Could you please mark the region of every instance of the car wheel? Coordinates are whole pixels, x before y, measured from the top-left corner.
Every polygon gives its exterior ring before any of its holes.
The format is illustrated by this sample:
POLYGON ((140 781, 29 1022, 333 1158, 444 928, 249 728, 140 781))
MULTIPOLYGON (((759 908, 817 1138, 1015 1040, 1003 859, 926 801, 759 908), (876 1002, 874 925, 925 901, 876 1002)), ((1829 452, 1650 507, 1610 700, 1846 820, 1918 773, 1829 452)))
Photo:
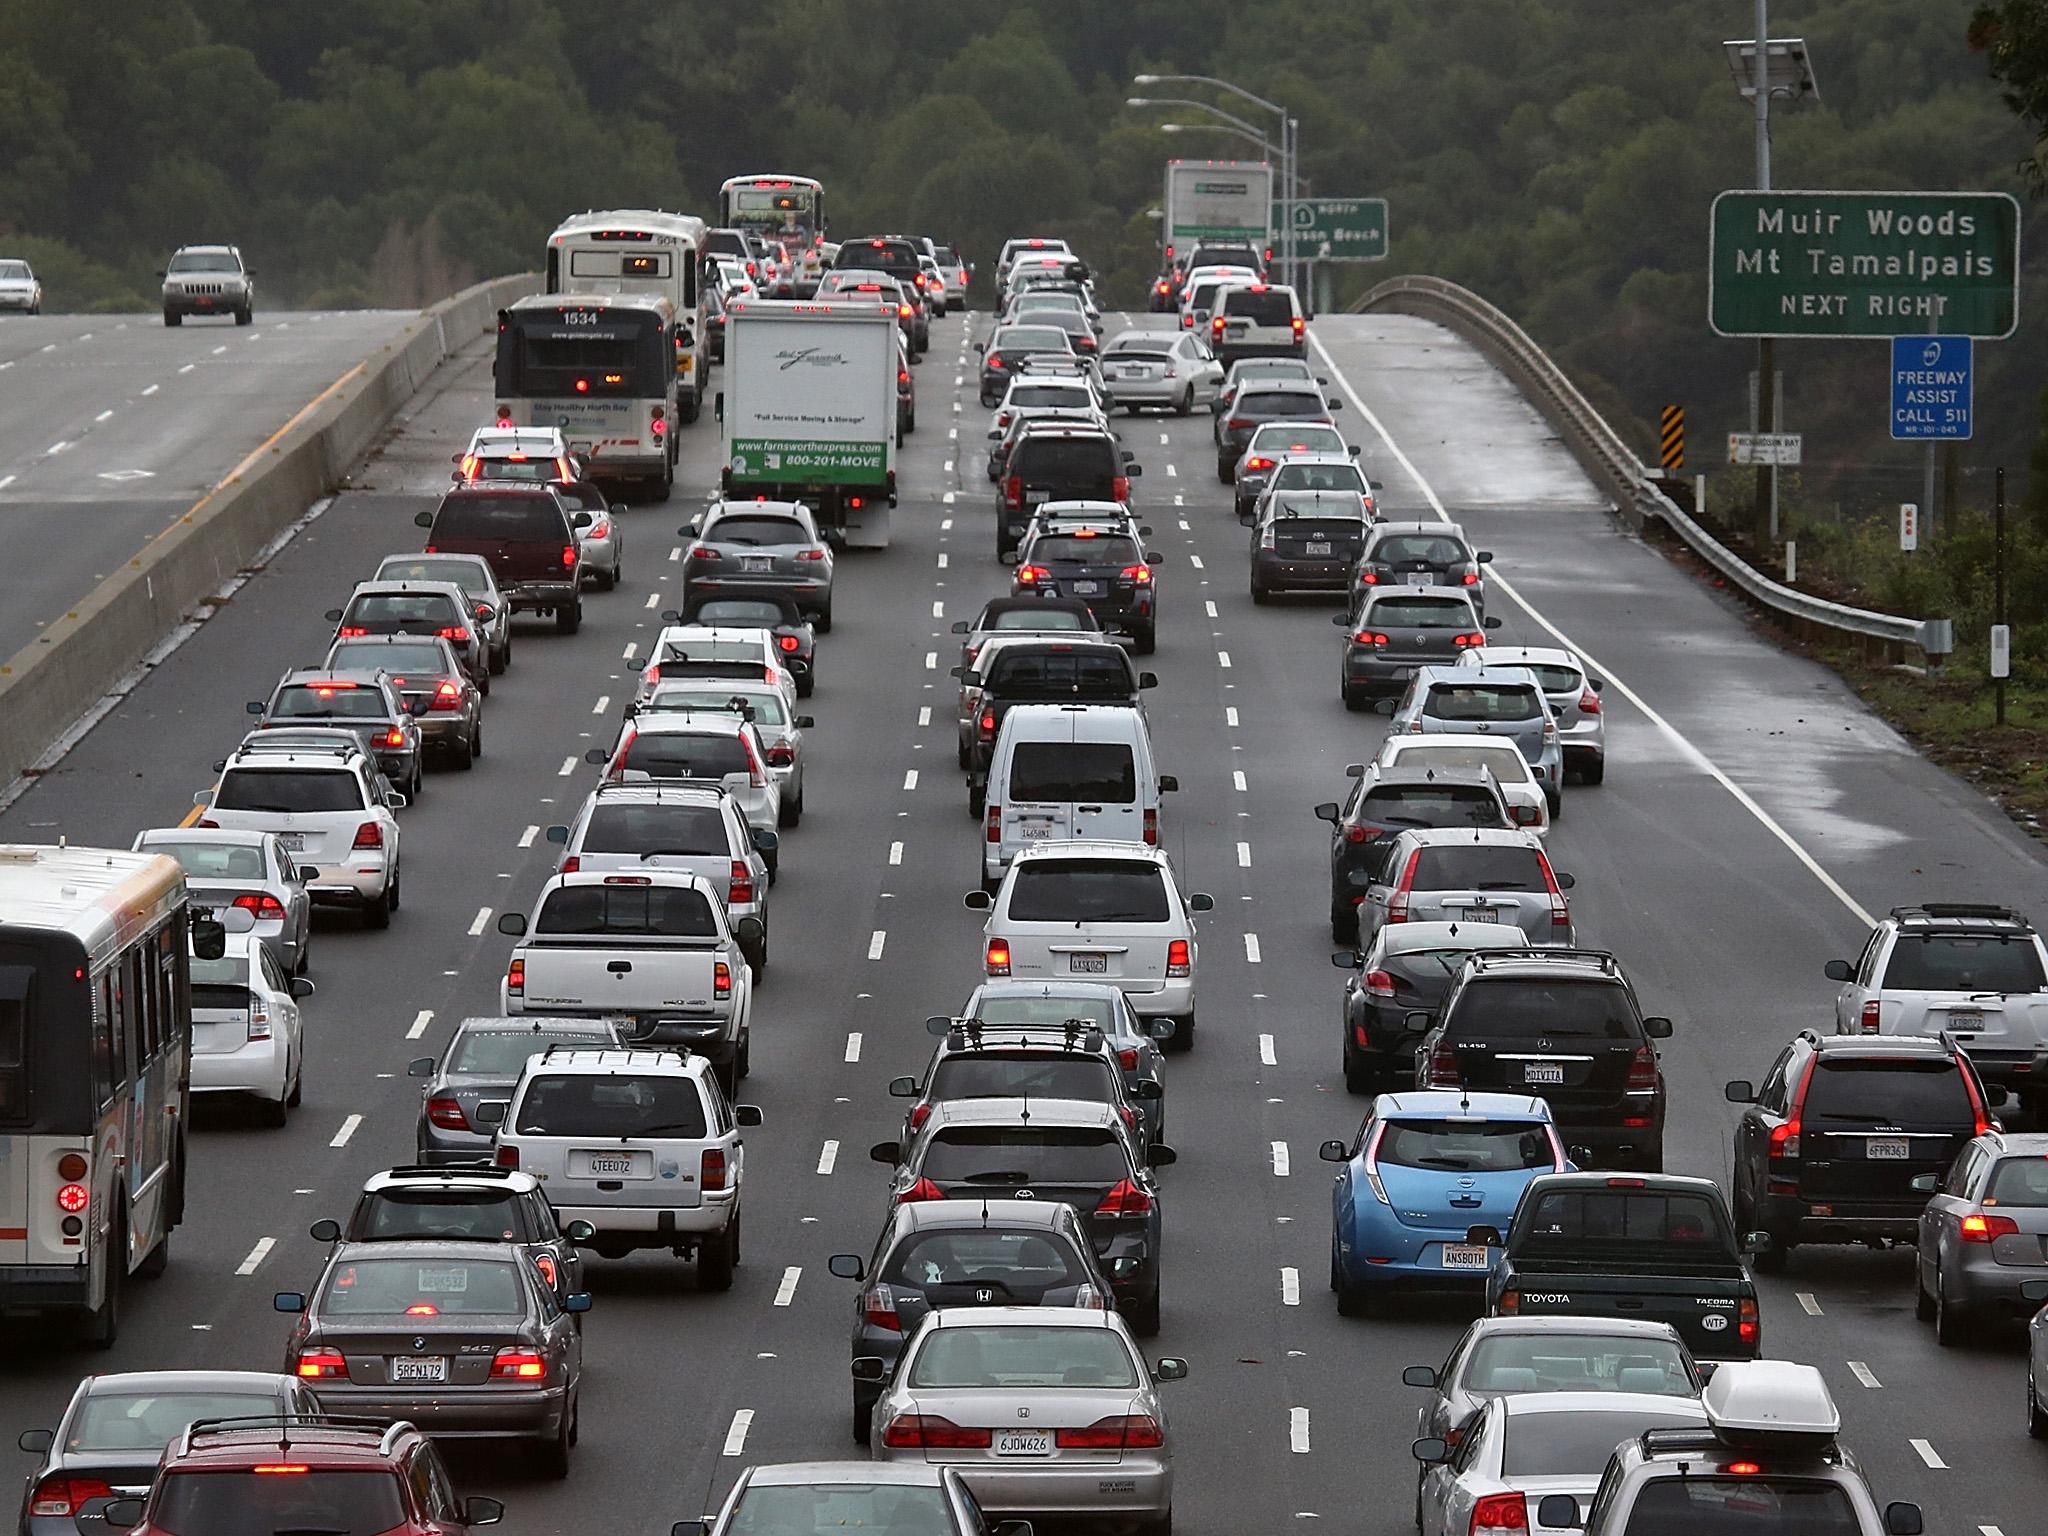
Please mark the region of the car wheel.
POLYGON ((779 850, 771 850, 766 854, 765 861, 770 885, 773 886, 779 878, 779 850))
POLYGON ((1191 413, 1193 405, 1193 391, 1191 384, 1174 406, 1176 415, 1185 417, 1191 413))
POLYGON ((574 634, 579 630, 582 620, 580 598, 570 604, 556 608, 555 616, 557 632, 563 634, 574 634))
POLYGON ((182 315, 167 308, 164 312, 164 323, 166 327, 176 328, 182 325, 182 315))
MULTIPOLYGON (((736 1053, 736 1077, 741 1080, 751 1076, 751 1036, 750 1029, 742 1034, 736 1053)), ((758 970, 764 974, 768 967, 768 949, 765 942, 761 948, 758 970)))
POLYGON ((860 1445, 868 1445, 871 1441, 872 1415, 874 1399, 864 1399, 857 1393, 852 1397, 850 1427, 853 1440, 860 1445))
POLYGON ((1180 1053, 1185 1053, 1193 1048, 1196 1025, 1195 1014, 1189 1013, 1176 1020, 1175 1032, 1167 1041, 1163 1042, 1165 1049, 1180 1053))
POLYGON ((234 321, 238 327, 249 326, 253 321, 253 311, 249 309, 240 309, 235 312, 234 321))
POLYGON ((969 768, 971 760, 971 754, 967 745, 956 743, 956 755, 958 767, 963 771, 969 768))
POLYGON ((1766 1245, 1755 1253, 1752 1259, 1752 1267, 1759 1273, 1781 1274, 1785 1272, 1793 1244, 1781 1238, 1776 1233, 1767 1233, 1769 1240, 1766 1245))
POLYGON ((1604 781, 1604 753, 1589 758, 1580 770, 1582 783, 1589 785, 1598 785, 1604 781))
POLYGON ((832 606, 828 603, 817 615, 814 622, 814 626, 817 632, 823 634, 828 634, 832 632, 833 622, 832 606))
POLYGON ((498 669, 501 673, 509 670, 513 660, 513 643, 508 624, 507 632, 502 651, 498 669))
POLYGON ((575 1420, 580 1408, 573 1396, 564 1410, 556 1435, 540 1442, 539 1459, 543 1476, 556 1480, 566 1479, 569 1473, 572 1446, 576 1439, 575 1420))
POLYGON ((599 572, 595 574, 593 583, 598 590, 607 591, 614 590, 618 583, 618 574, 615 570, 608 572, 599 572))
POLYGON ((970 818, 978 818, 983 815, 986 804, 986 796, 985 787, 978 785, 970 785, 968 793, 968 807, 970 818))
POLYGON ((1255 606, 1266 606, 1269 601, 1269 594, 1256 579, 1252 579, 1249 585, 1250 595, 1255 606))
POLYGON ((1934 1303, 1935 1310, 1934 1325, 1936 1342, 1942 1347, 1951 1348, 1967 1343, 1974 1332, 1974 1320, 1965 1306, 1949 1302, 1940 1270, 1936 1269, 1934 1303))
POLYGON ((486 658, 484 670, 473 679, 477 685, 480 696, 488 697, 491 691, 491 680, 492 671, 486 658))
POLYGON ((1926 1289, 1919 1257, 1916 1251, 1915 1260, 1915 1318, 1921 1322, 1934 1322, 1936 1315, 1936 1306, 1933 1298, 1926 1289))
POLYGON ((2030 1364, 2027 1376, 2026 1386, 2027 1394, 2027 1423, 2029 1436, 2037 1439, 2048 1438, 2048 1413, 2043 1413, 2030 1364))
POLYGON ((722 1292, 731 1290, 738 1256, 740 1228, 740 1213, 736 1210, 724 1231, 707 1239, 698 1249, 696 1278, 699 1291, 722 1292))
POLYGON ((260 1100, 259 1122, 265 1126, 273 1129, 282 1128, 289 1122, 289 1091, 281 1088, 280 1096, 275 1100, 260 1100))
POLYGON ((125 1228, 117 1218, 112 1230, 108 1250, 109 1259, 105 1294, 101 1306, 82 1314, 78 1330, 79 1341, 97 1350, 110 1349, 118 1337, 122 1286, 125 1279, 126 1259, 125 1228))
POLYGON ((796 826, 800 816, 800 809, 794 799, 786 797, 779 802, 778 813, 778 826, 786 828, 796 826))
POLYGON ((1140 655, 1152 655, 1156 649, 1156 623, 1146 625, 1133 632, 1133 650, 1140 655))
POLYGON ((1346 1279, 1341 1266, 1336 1242, 1333 1235, 1331 1251, 1329 1283, 1331 1289, 1335 1293, 1339 1314, 1346 1317, 1356 1317, 1365 1315, 1368 1309, 1365 1293, 1346 1279))
POLYGON ((487 672, 492 675, 502 674, 509 663, 509 639, 503 647, 493 647, 487 653, 487 672))
POLYGON ((461 747, 452 752, 453 766, 462 771, 472 770, 479 752, 480 730, 471 734, 461 747))
POLYGON ((1217 478, 1219 483, 1228 485, 1233 483, 1234 477, 1235 461, 1219 458, 1217 462, 1217 478))
POLYGON ((813 673, 808 672, 797 679, 797 694, 799 698, 808 698, 813 695, 815 687, 815 679, 813 673))
POLYGON ((1341 900, 1332 896, 1329 912, 1331 937, 1333 941, 1342 944, 1356 944, 1359 934, 1357 907, 1347 900, 1341 900))
POLYGON ((801 824, 804 811, 804 796, 799 794, 785 806, 786 826, 795 827, 801 824))
POLYGON ((1156 1290, 1150 1297, 1121 1304, 1118 1309, 1125 1319, 1133 1334, 1139 1337, 1153 1337, 1161 1330, 1161 1298, 1156 1290))
POLYGON ((1562 811, 1562 793, 1552 793, 1546 790, 1546 802, 1550 816, 1553 821, 1561 819, 1562 811))
POLYGON ((1371 1096, 1379 1090, 1378 1075, 1360 1054, 1355 1051, 1347 1041, 1343 1049, 1343 1071, 1347 1092, 1356 1095, 1371 1096))
POLYGON ((1346 710, 1352 712, 1362 712, 1367 708, 1368 700, 1363 691, 1354 688, 1346 682, 1341 688, 1343 704, 1346 710))
POLYGON ((292 1079, 289 1094, 286 1101, 289 1106, 295 1108, 301 1104, 303 1084, 303 1052, 292 1079))
POLYGON ((372 930, 381 930, 389 928, 391 913, 396 907, 395 881, 387 890, 383 897, 370 900, 362 907, 363 925, 372 930))

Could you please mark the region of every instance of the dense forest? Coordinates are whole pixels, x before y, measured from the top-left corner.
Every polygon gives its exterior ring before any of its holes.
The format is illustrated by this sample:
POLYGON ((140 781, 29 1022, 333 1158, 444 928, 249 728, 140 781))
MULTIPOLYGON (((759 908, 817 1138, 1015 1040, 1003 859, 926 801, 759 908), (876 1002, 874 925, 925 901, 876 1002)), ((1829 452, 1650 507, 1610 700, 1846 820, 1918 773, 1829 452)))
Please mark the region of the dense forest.
MULTIPOLYGON (((1432 272, 1472 286, 1521 320, 1611 413, 1639 434, 1666 400, 1691 406, 1695 464, 1742 418, 1753 347, 1706 331, 1706 217, 1713 193, 1752 181, 1751 120, 1728 75, 1720 40, 1750 32, 1750 6, 1730 0, 999 0, 945 7, 884 0, 767 0, 739 7, 671 0, 331 0, 317 7, 266 0, 7 0, 0 31, 0 249, 35 260, 55 308, 148 308, 162 257, 181 241, 238 241, 273 303, 414 304, 477 277, 534 266, 546 231, 567 211, 637 203, 712 213, 717 183, 740 170, 785 169, 826 180, 835 234, 906 228, 957 240, 986 267, 1000 239, 1023 229, 1067 232, 1095 259, 1109 295, 1130 302, 1156 265, 1151 208, 1166 157, 1244 152, 1228 134, 1160 134, 1161 113, 1126 108, 1132 74, 1149 70, 1225 75, 1298 114, 1303 170, 1316 192, 1390 199, 1392 259, 1338 270, 1340 300, 1400 271, 1432 272)), ((1808 39, 1822 99, 1778 114, 1773 149, 1779 186, 2026 189, 2032 136, 2001 98, 1971 37, 1972 0, 1779 0, 1772 31, 1808 39)), ((1913 455, 1887 443, 1881 342, 1784 346, 1785 424, 1809 434, 1808 503, 1861 512, 1917 485, 1913 455)), ((1980 349, 1979 440, 1968 447, 1968 487, 1997 459, 2021 468, 2039 425, 2042 376, 2031 317, 2019 337, 1980 349)), ((2022 315, 2048 295, 2034 258, 2022 315)))

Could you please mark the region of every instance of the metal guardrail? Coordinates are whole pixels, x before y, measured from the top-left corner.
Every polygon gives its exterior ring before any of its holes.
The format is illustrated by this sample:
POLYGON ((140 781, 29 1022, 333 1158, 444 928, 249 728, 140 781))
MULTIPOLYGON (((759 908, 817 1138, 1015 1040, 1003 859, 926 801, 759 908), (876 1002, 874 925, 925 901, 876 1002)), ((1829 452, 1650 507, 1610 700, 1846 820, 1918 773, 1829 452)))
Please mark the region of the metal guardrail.
POLYGON ((1414 275, 1384 280, 1348 308, 1353 313, 1390 310, 1441 322, 1480 348, 1508 373, 1589 472, 1614 496, 1618 509, 1639 529, 1650 519, 1659 520, 1677 534, 1692 551, 1759 606, 1806 629, 1851 635, 1899 654, 1909 647, 1936 658, 1953 650, 1951 621, 1911 619, 1852 607, 1805 594, 1769 578, 1727 548, 1656 485, 1637 456, 1547 354, 1510 317, 1470 290, 1437 277, 1414 275))

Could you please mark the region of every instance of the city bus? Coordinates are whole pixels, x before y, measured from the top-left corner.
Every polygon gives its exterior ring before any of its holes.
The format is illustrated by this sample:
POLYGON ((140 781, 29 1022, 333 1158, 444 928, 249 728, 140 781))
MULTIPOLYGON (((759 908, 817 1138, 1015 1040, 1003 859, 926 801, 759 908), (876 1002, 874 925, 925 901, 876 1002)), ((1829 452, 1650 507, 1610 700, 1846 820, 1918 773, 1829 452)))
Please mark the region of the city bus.
POLYGON ((499 312, 494 374, 497 424, 507 426, 557 427, 593 481, 643 490, 657 500, 667 500, 673 487, 678 376, 672 364, 676 319, 668 300, 656 295, 586 294, 528 297, 499 312))
POLYGON ((707 225, 699 218, 657 210, 613 210, 581 213, 565 221, 548 237, 544 291, 550 294, 651 294, 667 299, 675 315, 676 411, 684 425, 696 421, 706 397, 709 356, 709 298, 701 273, 707 225))
POLYGON ((191 947, 210 959, 224 953, 226 924, 190 907, 182 867, 164 855, 93 848, 0 844, 0 1311, 8 1315, 69 1315, 89 1344, 111 1346, 118 1331, 122 1292, 129 1275, 160 1275, 185 1206, 191 1038, 191 947))
POLYGON ((822 186, 817 180, 780 173, 761 173, 730 178, 720 188, 720 226, 741 229, 759 236, 773 247, 775 270, 762 296, 781 298, 809 298, 815 295, 819 279, 827 266, 821 246, 827 227, 822 186))

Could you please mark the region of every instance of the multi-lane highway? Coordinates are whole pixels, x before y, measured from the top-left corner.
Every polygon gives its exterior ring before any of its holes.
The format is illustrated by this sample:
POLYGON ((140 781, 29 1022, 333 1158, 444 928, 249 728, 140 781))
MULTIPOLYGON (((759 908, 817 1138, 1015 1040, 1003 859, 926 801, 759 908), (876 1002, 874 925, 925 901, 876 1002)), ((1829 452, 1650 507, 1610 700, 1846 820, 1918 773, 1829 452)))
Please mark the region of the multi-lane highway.
MULTIPOLYGON (((1824 960, 1853 952, 1871 914, 1907 898, 1994 899, 2048 913, 2048 877, 2033 846, 1978 796, 1917 758, 1823 670, 1773 648, 1719 595, 1623 534, 1548 430, 1476 352, 1423 321, 1329 317, 1313 325, 1314 348, 1392 514, 1455 517, 1494 555, 1505 641, 1566 640, 1608 677, 1609 770, 1604 787, 1568 789, 1552 857, 1575 874, 1580 941, 1618 953, 1652 1012, 1671 1015, 1669 1168, 1726 1176, 1726 1077, 1759 1075, 1790 1031, 1828 1023, 1824 960)), ((510 1530, 649 1529, 708 1510, 746 1461, 854 1453, 845 1433, 850 1288, 825 1274, 829 1254, 870 1248, 885 1179, 865 1150, 899 1123, 885 1084, 925 1060, 924 1016, 956 1006, 976 980, 980 919, 959 901, 975 880, 975 829, 952 757, 951 623, 1008 582, 989 554, 990 494, 964 324, 943 321, 924 365, 891 550, 841 561, 834 633, 822 642, 804 826, 788 835, 775 899, 776 965, 759 999, 748 1098, 768 1117, 748 1138, 746 1262, 731 1294, 698 1294, 687 1266, 651 1257, 594 1264, 580 1450, 568 1484, 546 1484, 477 1451, 454 1460, 471 1489, 505 1496, 510 1530)), ((1325 828, 1309 815, 1377 745, 1382 722, 1342 710, 1328 604, 1251 605, 1241 531, 1214 476, 1207 415, 1119 420, 1162 565, 1163 616, 1149 707, 1161 766, 1181 780, 1164 828, 1187 887, 1217 898, 1201 933, 1202 1042, 1168 1064, 1177 1165, 1167 1172, 1164 1325, 1155 1350, 1188 1357, 1192 1379, 1169 1388, 1184 1533, 1408 1527, 1412 1401, 1399 1368, 1439 1358, 1469 1312, 1419 1305, 1395 1318, 1341 1320, 1325 1287, 1330 1203, 1316 1145, 1355 1126, 1362 1106, 1342 1090, 1326 926, 1325 828)), ((554 862, 537 829, 566 816, 592 781, 581 753, 611 736, 639 654, 676 594, 675 529, 711 482, 717 444, 709 417, 685 439, 685 497, 625 514, 628 580, 566 638, 530 623, 488 707, 489 755, 471 775, 438 775, 405 818, 406 905, 383 934, 336 919, 319 942, 304 1104, 283 1132, 221 1110, 204 1114, 193 1143, 192 1206, 165 1278, 130 1289, 127 1325, 111 1356, 88 1356, 34 1333, 5 1338, 3 1431, 50 1423, 82 1370, 278 1362, 285 1329, 268 1298, 313 1279, 323 1251, 304 1228, 343 1209, 366 1174, 408 1156, 417 1096, 403 1069, 465 1014, 492 1010, 506 945, 492 919, 530 899, 554 862)), ((125 844, 137 827, 178 821, 281 666, 319 657, 328 631, 319 618, 385 552, 417 543, 411 518, 444 481, 448 456, 487 408, 487 373, 474 363, 372 465, 375 493, 345 493, 3 817, 0 838, 125 844)), ((2021 1418, 2022 1360, 2009 1342, 1942 1351, 1913 1316, 1904 1256, 1815 1249, 1765 1285, 1765 1350, 1822 1368, 1881 1497, 1919 1500, 1933 1532, 2031 1532, 2048 1484, 2021 1418)))
POLYGON ((61 315, 8 318, 0 330, 0 580, 0 659, 11 655, 134 554, 309 403, 416 317, 412 311, 328 311, 259 313, 250 327, 196 318, 173 330, 152 315, 61 315))

